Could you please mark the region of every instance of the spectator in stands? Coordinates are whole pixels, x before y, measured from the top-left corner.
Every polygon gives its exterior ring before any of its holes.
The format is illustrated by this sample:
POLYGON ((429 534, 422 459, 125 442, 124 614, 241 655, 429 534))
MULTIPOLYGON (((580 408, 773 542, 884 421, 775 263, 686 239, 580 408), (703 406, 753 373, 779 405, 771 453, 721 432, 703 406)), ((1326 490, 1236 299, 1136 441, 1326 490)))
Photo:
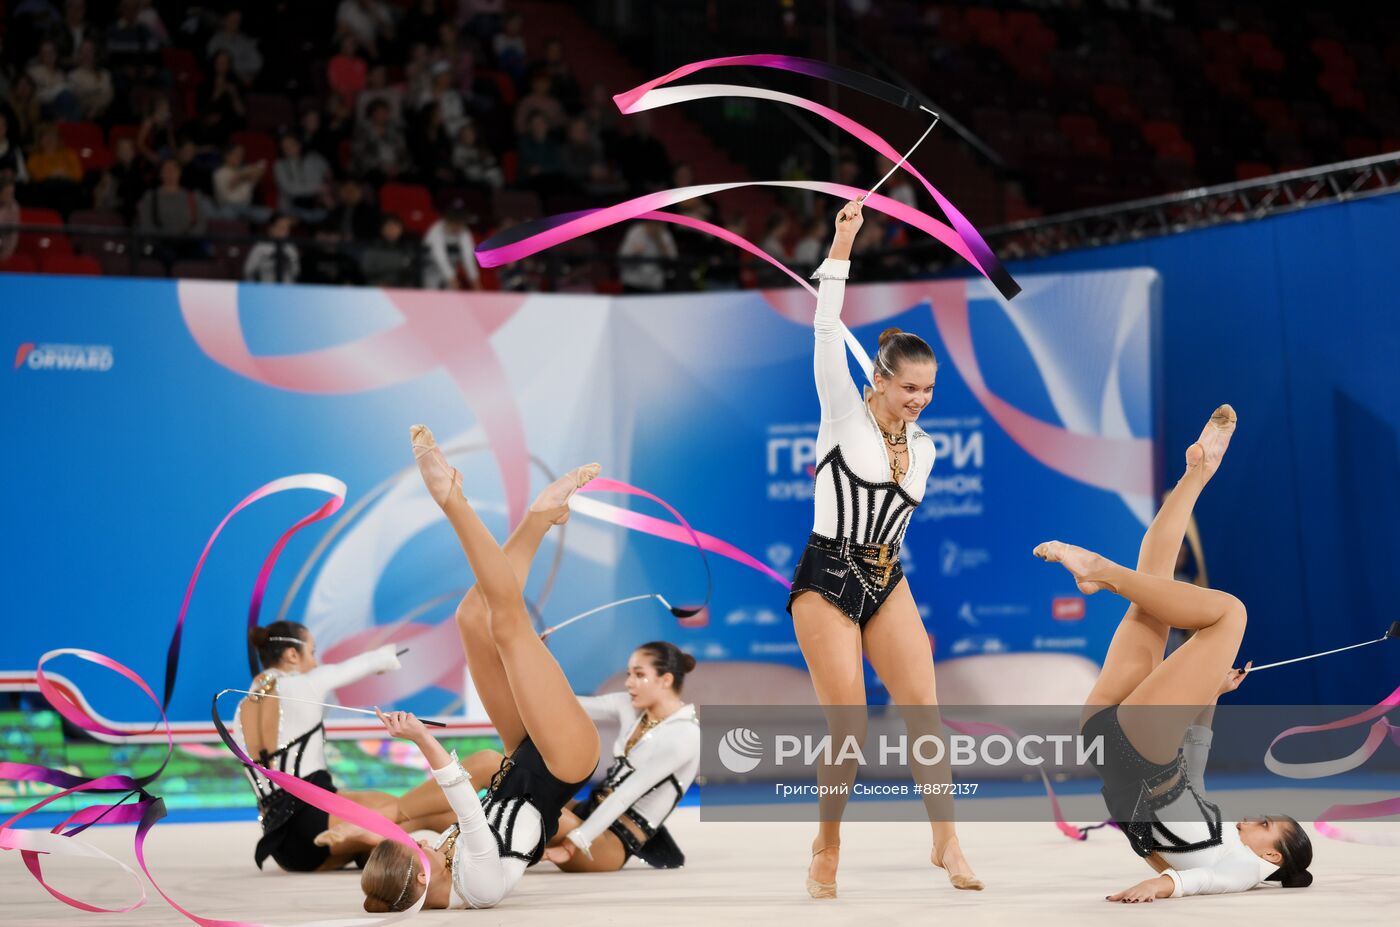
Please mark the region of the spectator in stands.
POLYGON ((11 112, 15 118, 9 134, 16 144, 23 145, 32 140, 35 129, 42 121, 42 114, 34 82, 28 74, 22 73, 16 77, 9 101, 11 112))
POLYGON ((369 120, 357 128, 352 151, 352 169, 355 174, 377 184, 394 179, 410 169, 408 149, 402 131, 392 123, 388 105, 379 100, 368 111, 369 120))
POLYGON ((671 162, 664 145, 651 134, 651 122, 649 114, 644 112, 629 117, 621 123, 622 132, 616 143, 615 159, 624 177, 634 192, 649 192, 662 189, 671 176, 671 162))
POLYGON ((347 34, 341 37, 338 54, 331 58, 327 68, 327 78, 329 86, 334 92, 338 93, 354 108, 358 96, 366 89, 368 78, 367 64, 359 54, 357 42, 353 35, 347 34))
POLYGON ((48 118, 63 121, 77 121, 81 119, 81 109, 67 82, 67 76, 61 68, 57 49, 53 41, 45 41, 40 44, 38 53, 26 68, 26 75, 34 82, 35 94, 44 115, 48 118))
POLYGON ((263 58, 255 40, 241 31, 242 12, 235 8, 227 12, 224 16, 221 28, 210 40, 206 48, 206 56, 211 58, 221 51, 227 51, 232 59, 233 70, 244 83, 251 86, 255 81, 263 66, 263 58))
POLYGON ((267 222, 271 212, 267 207, 254 204, 253 197, 268 167, 266 160, 261 160, 254 164, 245 164, 245 150, 241 144, 232 143, 226 146, 222 165, 213 173, 212 182, 215 201, 224 217, 258 223, 267 222))
POLYGON ((616 136, 619 119, 619 114, 606 85, 600 82, 594 84, 590 92, 589 102, 580 115, 588 122, 590 133, 595 140, 606 146, 610 144, 616 136))
POLYGON ((313 283, 332 285, 363 285, 365 281, 359 265, 344 251, 342 236, 337 228, 329 224, 316 227, 314 237, 315 245, 307 249, 301 264, 300 282, 313 283))
POLYGON ((175 157, 181 168, 180 185, 185 189, 196 191, 207 199, 213 196, 212 175, 221 159, 217 154, 208 153, 201 149, 189 135, 183 133, 179 136, 175 157))
POLYGON ((506 73, 519 83, 525 73, 527 57, 527 47, 523 32, 523 21, 519 13, 512 13, 506 17, 502 31, 494 36, 492 46, 498 68, 506 73))
POLYGON ((421 175, 424 182, 450 183, 455 179, 451 160, 452 142, 445 126, 441 107, 435 102, 430 102, 417 111, 410 125, 408 140, 410 156, 415 164, 422 166, 421 175))
POLYGON ((114 162, 105 175, 111 180, 110 200, 96 208, 117 209, 129 223, 141 198, 150 185, 149 166, 139 155, 134 140, 128 136, 117 139, 113 152, 114 162))
POLYGON ((792 224, 790 216, 785 209, 780 209, 771 213, 766 220, 765 234, 760 243, 761 248, 784 263, 789 263, 794 259, 788 244, 788 238, 792 230, 792 224))
POLYGON ((545 117, 547 130, 551 132, 561 129, 566 121, 566 113, 561 103, 552 94, 550 76, 542 69, 538 69, 533 72, 531 79, 531 92, 519 100, 515 113, 514 127, 517 134, 522 136, 528 134, 531 120, 537 113, 545 117))
POLYGON ((551 138, 548 120, 543 112, 535 112, 529 121, 526 135, 519 140, 519 185, 543 193, 557 192, 569 184, 565 175, 562 148, 551 138))
POLYGON ((355 180, 347 178, 340 181, 337 188, 335 205, 326 223, 334 229, 342 240, 349 242, 365 242, 373 239, 380 231, 380 213, 372 199, 366 196, 364 185, 355 180))
POLYGON ((805 274, 805 268, 815 268, 821 261, 821 250, 830 232, 830 220, 822 215, 810 218, 806 229, 794 248, 792 254, 792 260, 798 272, 805 274))
POLYGON ((464 96, 470 97, 475 78, 473 53, 468 43, 463 42, 456 26, 449 22, 444 22, 439 25, 437 35, 437 55, 439 59, 448 63, 451 69, 453 84, 464 96))
POLYGON ((243 272, 244 280, 269 283, 295 283, 301 274, 299 249, 287 240, 290 236, 294 220, 290 215, 280 214, 273 217, 265 231, 265 235, 273 241, 261 241, 250 248, 246 257, 243 272))
MULTIPOLYGON (((0 173, 0 227, 19 225, 21 220, 20 208, 15 197, 15 181, 0 173)), ((14 253, 18 245, 19 232, 0 232, 0 263, 8 260, 14 253)))
POLYGON ((371 58, 377 60, 382 57, 383 45, 394 40, 394 27, 391 13, 386 4, 377 0, 342 0, 337 9, 336 19, 338 35, 352 35, 361 47, 365 49, 371 58))
POLYGON ((154 8, 153 0, 137 0, 137 21, 142 24, 153 38, 158 49, 170 45, 170 35, 160 15, 159 11, 154 8))
MULTIPOLYGON (((432 64, 430 71, 432 82, 428 92, 415 102, 420 110, 434 104, 437 108, 439 117, 447 139, 455 137, 457 131, 467 119, 466 109, 462 96, 455 88, 452 67, 448 61, 439 59, 432 64)), ((418 164, 425 164, 420 159, 418 164)), ((450 149, 450 141, 446 144, 450 149)))
POLYGON ((549 76, 551 93, 563 106, 568 113, 577 113, 581 107, 581 92, 567 59, 562 39, 554 38, 548 41, 545 47, 545 54, 541 69, 549 76))
MULTIPOLYGON (((917 208, 917 196, 914 183, 907 171, 902 169, 894 172, 886 183, 882 191, 886 196, 912 208, 917 208)), ((895 166, 895 162, 882 155, 877 157, 876 170, 876 177, 883 177, 895 166)))
POLYGON ((174 156, 177 146, 169 98, 162 97, 157 99, 139 127, 136 142, 139 153, 153 164, 159 164, 163 161, 174 156))
POLYGON ((680 256, 673 237, 664 223, 650 221, 634 222, 628 229, 622 240, 618 254, 624 260, 620 262, 620 277, 625 291, 633 293, 657 293, 665 288, 667 271, 661 259, 673 260, 680 256))
MULTIPOLYGON (((714 223, 719 223, 718 213, 713 198, 700 196, 676 204, 675 211, 692 218, 714 223)), ((696 181, 693 169, 688 163, 682 162, 676 164, 672 174, 671 187, 676 188, 694 186, 696 181)))
POLYGON ((28 176, 26 160, 17 142, 10 137, 8 117, 0 113, 0 182, 27 182, 28 176))
POLYGON ((332 176, 331 168, 320 155, 313 151, 306 151, 299 136, 290 132, 283 135, 280 141, 281 156, 274 165, 274 174, 279 195, 279 211, 307 222, 319 222, 325 217, 329 193, 328 186, 332 176))
POLYGON ((428 46, 422 43, 418 43, 410 47, 408 60, 404 67, 405 100, 410 104, 428 94, 431 88, 432 80, 431 70, 434 60, 428 46))
POLYGON ((86 6, 84 0, 67 0, 64 9, 64 20, 62 25, 54 34, 54 40, 59 52, 60 60, 72 66, 77 63, 79 52, 84 42, 89 41, 97 42, 98 32, 86 21, 86 6))
POLYGON ((212 56, 210 67, 210 73, 199 89, 199 133, 202 143, 213 146, 224 146, 232 133, 243 128, 246 123, 246 108, 243 96, 243 83, 233 68, 233 56, 227 49, 221 49, 212 56))
POLYGON ((412 287, 417 281, 414 269, 414 251, 403 240, 404 227, 398 216, 386 215, 382 222, 379 238, 366 248, 361 258, 361 266, 366 283, 373 286, 390 287, 412 287))
POLYGON ((474 253, 474 239, 468 226, 465 211, 459 208, 451 208, 430 228, 423 240, 428 259, 424 262, 423 288, 437 290, 478 290, 482 289, 479 270, 474 253))
POLYGON ((138 0, 122 0, 117 18, 107 30, 106 43, 109 66, 130 78, 138 81, 151 76, 158 61, 158 54, 161 44, 159 39, 141 19, 142 8, 138 0))
MULTIPOLYGON (((319 153, 329 164, 339 164, 341 143, 347 139, 347 135, 333 133, 326 127, 321 111, 313 107, 303 111, 299 118, 299 130, 305 149, 319 153)), ((330 99, 335 100, 343 107, 343 99, 333 94, 330 99)))
POLYGON ((390 108, 392 121, 399 126, 403 124, 403 93, 401 88, 389 84, 387 68, 383 65, 376 65, 368 70, 366 89, 360 93, 355 102, 355 108, 357 119, 362 122, 366 120, 369 107, 376 101, 383 100, 390 108))
POLYGON ((67 74, 67 83, 78 104, 82 119, 89 121, 98 121, 105 115, 113 100, 114 91, 110 72, 98 63, 96 40, 89 38, 82 41, 78 49, 75 67, 67 74))
POLYGON ((438 0, 417 0, 402 17, 397 25, 396 34, 399 43, 404 47, 411 47, 416 44, 431 45, 438 35, 438 26, 443 17, 438 0))
POLYGON ((460 28, 465 28, 470 34, 483 39, 493 36, 501 30, 504 7, 504 0, 457 0, 457 23, 460 28))
MULTIPOLYGON (((159 174, 160 185, 145 194, 138 204, 136 214, 137 228, 146 233, 177 236, 197 236, 205 233, 212 209, 203 196, 180 186, 181 166, 173 157, 161 162, 159 174)), ((168 265, 179 258, 200 256, 204 250, 202 244, 196 242, 161 238, 152 243, 152 254, 168 265)))
POLYGON ((582 192, 601 192, 600 187, 606 187, 610 176, 602 145, 591 137, 587 121, 581 117, 575 117, 569 124, 565 143, 561 155, 563 169, 575 189, 582 192))
POLYGON ((452 164, 461 182, 472 188, 486 190, 500 189, 504 183, 503 173, 494 153, 478 140, 476 126, 473 121, 468 120, 459 129, 451 155, 452 164))
POLYGON ((83 191, 81 184, 85 172, 77 153, 64 144, 56 126, 46 123, 38 129, 36 146, 29 156, 27 166, 30 182, 37 188, 31 195, 36 203, 66 213, 83 207, 83 191))

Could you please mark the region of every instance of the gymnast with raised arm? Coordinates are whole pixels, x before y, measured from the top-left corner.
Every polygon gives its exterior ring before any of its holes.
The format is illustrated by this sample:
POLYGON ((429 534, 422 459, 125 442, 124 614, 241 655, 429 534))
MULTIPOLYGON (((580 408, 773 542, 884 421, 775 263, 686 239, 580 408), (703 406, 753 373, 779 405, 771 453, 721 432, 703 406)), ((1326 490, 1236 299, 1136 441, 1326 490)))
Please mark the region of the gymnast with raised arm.
POLYGON ((1111 902, 1135 903, 1188 895, 1246 891, 1270 880, 1289 888, 1310 885, 1311 843, 1304 829, 1291 816, 1275 815, 1232 823, 1222 821, 1219 808, 1203 796, 1202 779, 1211 737, 1210 723, 1217 697, 1238 687, 1248 670, 1232 670, 1246 625, 1246 608, 1235 596, 1172 579, 1175 559, 1197 498, 1220 465, 1236 425, 1236 414, 1229 405, 1221 405, 1186 454, 1186 470, 1149 527, 1142 542, 1136 569, 1129 569, 1085 549, 1053 540, 1035 548, 1036 557, 1066 566, 1085 595, 1107 589, 1131 602, 1115 633, 1096 684, 1083 710, 1082 736, 1104 738, 1103 762, 1097 763, 1109 812, 1133 847, 1159 874, 1106 897, 1111 902), (1164 660, 1168 632, 1173 626, 1195 633, 1164 660))

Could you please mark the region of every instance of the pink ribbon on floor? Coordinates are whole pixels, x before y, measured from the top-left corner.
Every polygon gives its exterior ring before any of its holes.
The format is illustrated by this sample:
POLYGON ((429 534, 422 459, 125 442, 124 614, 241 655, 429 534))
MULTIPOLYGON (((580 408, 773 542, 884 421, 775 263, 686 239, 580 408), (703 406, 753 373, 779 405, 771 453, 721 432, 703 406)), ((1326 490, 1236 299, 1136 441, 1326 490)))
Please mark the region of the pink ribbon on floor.
MULTIPOLYGON (((1277 775, 1295 779, 1313 779, 1337 775, 1356 769, 1372 757, 1388 741, 1400 747, 1400 727, 1390 723, 1385 715, 1400 705, 1400 686, 1377 705, 1353 716, 1324 724, 1295 726, 1280 733, 1272 740, 1265 754, 1265 766, 1277 775), (1360 748, 1345 756, 1331 760, 1308 763, 1294 763, 1279 761, 1274 755, 1274 749, 1283 739, 1304 734, 1338 730, 1369 723, 1371 728, 1360 748)), ((1362 834, 1337 827, 1333 821, 1353 821, 1384 817, 1400 814, 1400 797, 1364 804, 1336 804, 1324 810, 1314 823, 1318 832, 1330 838, 1362 844, 1400 846, 1400 833, 1362 834)))
MULTIPOLYGON (((159 699, 137 672, 98 652, 69 648, 50 651, 41 657, 34 676, 40 692, 59 715, 81 729, 123 738, 131 733, 99 722, 78 700, 50 681, 43 671, 46 661, 66 654, 111 670, 134 682, 156 707, 167 739, 167 754, 155 771, 144 776, 113 775, 91 778, 31 764, 0 762, 0 780, 39 782, 62 789, 0 824, 0 849, 18 849, 30 872, 53 897, 72 907, 93 912, 126 912, 146 903, 144 885, 139 900, 123 908, 105 909, 71 897, 51 887, 44 878, 38 857, 41 853, 109 859, 140 881, 131 867, 74 836, 95 823, 138 823, 133 847, 140 868, 168 905, 202 927, 259 927, 253 922, 211 919, 189 911, 164 892, 151 873, 144 855, 144 843, 153 826, 167 814, 163 801, 145 789, 162 774, 174 750, 173 734, 165 711, 178 669, 179 643, 192 594, 213 543, 232 516, 258 499, 291 489, 312 489, 330 493, 333 498, 284 533, 265 559, 254 587, 250 615, 254 622, 273 565, 289 537, 304 526, 331 515, 344 501, 345 487, 340 480, 320 474, 303 474, 272 481, 246 497, 224 517, 206 544, 192 574, 168 651, 164 700, 159 699), (126 794, 114 804, 88 806, 78 810, 46 834, 13 829, 15 822, 60 798, 85 791, 126 794), (139 802, 125 804, 133 795, 139 802)), ((429 871, 427 856, 408 834, 388 819, 343 797, 286 774, 256 765, 234 742, 217 714, 217 696, 214 701, 213 721, 221 737, 238 759, 308 804, 413 849, 424 871, 429 871)), ((391 924, 417 913, 426 897, 426 891, 409 910, 379 918, 339 918, 312 922, 304 927, 374 927, 391 924)))

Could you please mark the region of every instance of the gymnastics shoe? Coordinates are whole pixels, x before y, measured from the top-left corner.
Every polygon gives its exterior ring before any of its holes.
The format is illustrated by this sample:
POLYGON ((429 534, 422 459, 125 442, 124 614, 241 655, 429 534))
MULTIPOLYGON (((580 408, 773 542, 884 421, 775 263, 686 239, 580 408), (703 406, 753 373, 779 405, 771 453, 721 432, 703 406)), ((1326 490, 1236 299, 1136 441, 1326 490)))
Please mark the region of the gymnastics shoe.
POLYGON ((459 471, 448 465, 429 428, 421 424, 411 426, 411 440, 415 458, 425 485, 434 501, 444 507, 454 491, 460 492, 461 475, 459 471))
MULTIPOLYGON (((984 889, 984 884, 976 875, 948 872, 949 881, 956 890, 981 891, 984 889)), ((948 849, 958 841, 956 836, 944 846, 943 853, 930 859, 936 867, 947 870, 943 862, 947 855, 948 849)))
POLYGON ((1235 410, 1228 404, 1222 404, 1214 412, 1204 428, 1197 442, 1188 449, 1186 455, 1188 472, 1196 467, 1203 464, 1205 480, 1209 479, 1219 467, 1237 424, 1237 416, 1235 410))
MULTIPOLYGON (((819 900, 835 899, 837 895, 836 881, 826 882, 819 882, 811 877, 809 865, 809 873, 806 879, 806 890, 811 898, 819 900)), ((818 855, 829 850, 839 850, 839 844, 825 846, 812 852, 813 862, 818 855)))
POLYGON ((598 463, 591 463, 576 468, 563 475, 544 489, 529 507, 531 512, 545 513, 549 516, 551 524, 557 525, 565 523, 569 517, 568 501, 577 490, 599 475, 601 468, 598 463))
POLYGON ((1104 562, 1102 557, 1082 548, 1059 541, 1048 541, 1037 546, 1033 552, 1035 556, 1045 561, 1062 563, 1072 574, 1080 591, 1086 595, 1091 595, 1104 589, 1116 592, 1113 586, 1107 582, 1087 579, 1088 575, 1103 566, 1104 562))

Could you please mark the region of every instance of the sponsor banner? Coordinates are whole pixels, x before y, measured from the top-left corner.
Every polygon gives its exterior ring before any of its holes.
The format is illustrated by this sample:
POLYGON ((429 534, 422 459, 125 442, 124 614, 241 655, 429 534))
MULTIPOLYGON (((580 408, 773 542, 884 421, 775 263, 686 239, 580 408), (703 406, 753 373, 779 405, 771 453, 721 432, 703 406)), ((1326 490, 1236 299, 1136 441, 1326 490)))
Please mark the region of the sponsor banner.
MULTIPOLYGON (((156 642, 168 639, 191 566, 219 517, 253 488, 290 473, 323 472, 344 480, 351 491, 341 514, 292 538, 268 584, 262 620, 284 617, 310 626, 322 659, 338 660, 383 640, 410 640, 446 620, 473 579, 449 527, 419 485, 408 443, 408 425, 426 421, 464 475, 464 488, 498 538, 551 475, 595 459, 607 474, 665 497, 696 526, 791 576, 812 527, 811 488, 820 413, 813 384, 810 315, 775 312, 792 294, 770 291, 648 296, 470 294, 10 275, 0 281, 0 339, 16 358, 0 403, 10 434, 59 438, 15 442, 0 471, 8 523, 24 527, 1 670, 31 670, 41 653, 60 645, 99 649, 155 680, 165 664, 156 642), (75 515, 75 497, 101 498, 75 515)), ((1143 446, 1153 441, 1151 320, 1156 276, 1149 270, 1030 277, 1012 304, 978 281, 849 286, 852 331, 868 346, 891 324, 928 339, 941 365, 932 401, 922 421, 939 454, 901 556, 937 659, 1041 652, 1040 638, 1064 638, 1043 603, 1075 592, 1068 573, 1031 557, 1035 544, 1073 531, 1116 560, 1131 562, 1151 507, 1143 446), (1078 439, 1133 445, 1132 465, 1084 469, 1064 449, 1078 439)), ((704 662, 768 661, 805 669, 780 584, 731 562, 713 558, 714 594, 708 613, 683 623, 651 599, 604 611, 552 635, 548 642, 578 692, 591 692, 622 670, 636 643, 669 638, 704 662)), ((706 586, 696 556, 676 545, 578 515, 545 541, 525 592, 542 628, 605 602, 655 592, 678 604, 698 600, 706 586)), ((245 511, 210 556, 183 633, 187 667, 171 702, 172 721, 206 722, 209 690, 248 682, 240 615, 264 553, 306 499, 270 499, 245 511)), ((480 700, 464 688, 462 654, 421 647, 406 658, 423 663, 393 683, 400 707, 437 717, 479 716, 480 700)), ((72 681, 94 707, 115 721, 147 721, 138 695, 97 674, 72 681)), ((1080 654, 1100 658, 1123 604, 1107 594, 1081 603, 1080 654)), ((637 499, 607 500, 662 517, 637 499)), ((868 668, 871 697, 884 694, 868 668)))

